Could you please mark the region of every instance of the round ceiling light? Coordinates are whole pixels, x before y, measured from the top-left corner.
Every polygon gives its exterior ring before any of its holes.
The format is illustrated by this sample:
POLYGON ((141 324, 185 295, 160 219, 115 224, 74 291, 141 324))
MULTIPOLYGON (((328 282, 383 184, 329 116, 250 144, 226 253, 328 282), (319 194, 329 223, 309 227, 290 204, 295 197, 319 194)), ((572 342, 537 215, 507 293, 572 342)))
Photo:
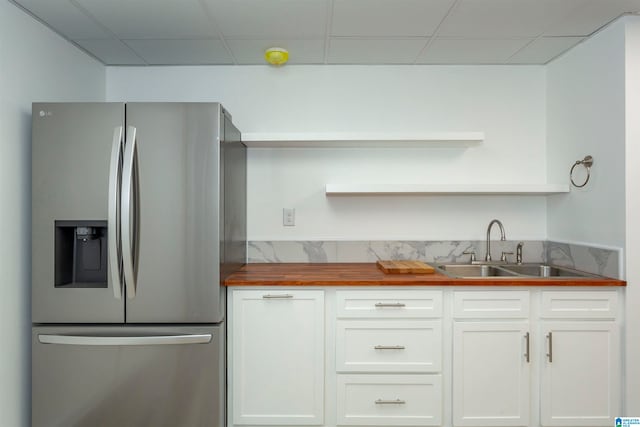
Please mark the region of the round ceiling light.
POLYGON ((269 64, 277 66, 285 64, 288 61, 289 53, 286 49, 276 47, 272 47, 265 51, 265 59, 269 64))

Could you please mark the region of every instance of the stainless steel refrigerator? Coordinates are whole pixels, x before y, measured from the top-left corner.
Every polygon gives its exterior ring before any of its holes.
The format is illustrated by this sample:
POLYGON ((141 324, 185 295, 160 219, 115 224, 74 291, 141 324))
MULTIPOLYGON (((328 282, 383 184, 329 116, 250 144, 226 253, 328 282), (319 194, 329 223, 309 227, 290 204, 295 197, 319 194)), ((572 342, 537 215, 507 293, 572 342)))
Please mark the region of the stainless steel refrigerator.
POLYGON ((220 282, 246 261, 246 150, 228 112, 218 103, 33 103, 32 133, 32 426, 120 426, 224 426, 225 415, 225 289, 220 282))

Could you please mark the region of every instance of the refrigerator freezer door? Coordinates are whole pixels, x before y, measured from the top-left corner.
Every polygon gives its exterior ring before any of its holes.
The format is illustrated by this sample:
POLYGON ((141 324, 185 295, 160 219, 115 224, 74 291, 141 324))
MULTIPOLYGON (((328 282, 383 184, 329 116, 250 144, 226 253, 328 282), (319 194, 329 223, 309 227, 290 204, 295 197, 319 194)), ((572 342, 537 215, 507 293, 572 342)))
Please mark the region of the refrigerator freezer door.
POLYGON ((34 323, 119 323, 124 321, 124 299, 115 299, 117 292, 107 265, 107 246, 102 241, 110 242, 117 233, 107 225, 110 168, 115 130, 124 125, 124 105, 120 103, 37 103, 33 105, 32 128, 32 318, 34 323), (106 234, 92 234, 91 224, 102 224, 106 234), (92 256, 74 258, 70 254, 77 249, 81 255, 83 246, 92 256), (76 229, 70 225, 75 223, 90 226, 76 229), (106 280, 95 280, 95 274, 104 276, 106 280), (85 277, 76 276, 76 271, 86 273, 85 277))
MULTIPOLYGON (((122 204, 130 203, 129 216, 121 221, 130 223, 132 232, 122 238, 129 238, 131 243, 135 281, 135 297, 127 282, 126 323, 216 323, 224 320, 220 308, 220 247, 219 216, 220 208, 220 105, 213 103, 127 103, 127 126, 136 128, 136 167, 133 173, 131 197, 135 200, 123 200, 122 204)), ((129 182, 128 176, 123 176, 123 182, 129 182)))
POLYGON ((34 327, 32 335, 32 426, 37 427, 128 427, 151 426, 159 427, 224 426, 224 395, 224 325, 208 327, 149 327, 127 326, 95 327, 34 327))

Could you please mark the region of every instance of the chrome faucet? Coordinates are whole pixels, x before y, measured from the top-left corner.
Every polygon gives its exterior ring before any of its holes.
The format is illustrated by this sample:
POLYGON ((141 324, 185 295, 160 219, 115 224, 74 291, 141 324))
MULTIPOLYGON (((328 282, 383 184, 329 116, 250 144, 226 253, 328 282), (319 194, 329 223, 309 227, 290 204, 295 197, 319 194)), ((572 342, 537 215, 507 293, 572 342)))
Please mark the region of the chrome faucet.
POLYGON ((490 244, 490 235, 491 229, 494 224, 498 224, 500 231, 501 235, 500 240, 502 241, 506 240, 504 228, 501 222, 497 219, 493 219, 489 224, 487 230, 486 251, 485 260, 486 262, 490 262, 492 258, 491 259, 490 244))

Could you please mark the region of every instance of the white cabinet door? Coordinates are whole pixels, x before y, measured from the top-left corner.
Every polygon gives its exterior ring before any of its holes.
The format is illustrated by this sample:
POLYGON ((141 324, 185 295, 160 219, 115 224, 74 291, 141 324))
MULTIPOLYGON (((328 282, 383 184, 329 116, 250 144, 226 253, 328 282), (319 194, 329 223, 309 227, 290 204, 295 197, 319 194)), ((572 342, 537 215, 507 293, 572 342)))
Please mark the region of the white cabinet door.
POLYGON ((542 323, 542 337, 545 341, 542 366, 541 399, 541 423, 545 426, 614 426, 614 417, 621 414, 620 396, 621 378, 620 346, 618 325, 614 322, 574 321, 547 321, 542 323))
POLYGON ((232 423, 238 425, 321 425, 323 421, 324 401, 324 295, 323 291, 301 290, 233 290, 231 301, 230 371, 229 394, 232 400, 232 423))
POLYGON ((528 322, 521 321, 511 322, 455 322, 453 341, 453 425, 458 426, 529 426, 530 400, 530 364, 528 322))

